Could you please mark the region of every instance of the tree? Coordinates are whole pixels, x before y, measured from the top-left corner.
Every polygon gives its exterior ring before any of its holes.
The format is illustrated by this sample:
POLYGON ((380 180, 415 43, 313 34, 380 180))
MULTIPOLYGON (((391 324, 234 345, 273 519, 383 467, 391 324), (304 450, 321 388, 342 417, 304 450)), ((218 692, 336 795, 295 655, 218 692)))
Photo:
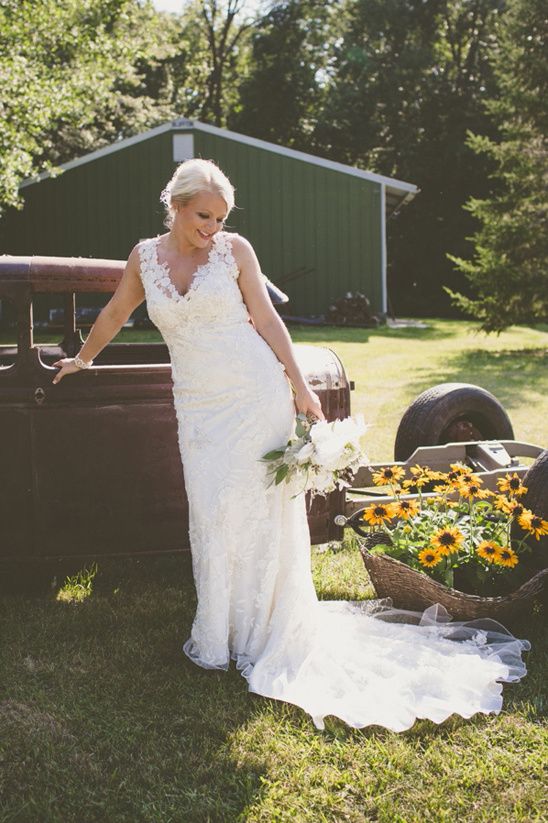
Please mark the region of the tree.
POLYGON ((158 16, 150 5, 141 5, 138 0, 0 0, 0 212, 5 205, 20 206, 18 187, 21 180, 109 142, 128 136, 167 119, 173 111, 168 102, 158 101, 147 95, 145 70, 169 55, 171 46, 169 22, 158 16))
POLYGON ((476 155, 466 144, 467 129, 495 135, 482 101, 495 92, 489 57, 496 44, 492 34, 503 0, 353 0, 346 4, 344 30, 329 68, 330 81, 324 106, 312 139, 317 152, 334 159, 418 184, 420 193, 389 226, 389 291, 395 311, 418 315, 451 312, 451 303, 441 286, 457 279, 446 252, 467 253, 466 237, 474 230, 474 221, 461 207, 471 197, 486 194, 491 165, 487 158, 476 155))
POLYGON ((171 105, 176 106, 180 114, 219 126, 226 125, 228 115, 237 103, 239 82, 247 66, 249 33, 260 19, 261 2, 245 0, 185 0, 175 22, 176 28, 173 53, 168 57, 159 61, 159 69, 155 73, 161 84, 157 88, 157 93, 169 99, 171 105))
POLYGON ((500 100, 488 103, 488 109, 499 122, 502 139, 498 142, 478 136, 470 137, 470 145, 477 152, 491 157, 496 163, 493 195, 485 199, 471 199, 467 208, 482 225, 474 236, 475 256, 472 261, 456 257, 452 258, 474 287, 477 296, 472 298, 451 291, 457 305, 481 320, 481 329, 498 332, 515 323, 531 323, 548 318, 548 17, 544 0, 511 0, 508 11, 501 26, 500 49, 495 61, 495 71, 500 90, 500 100))
POLYGON ((239 86, 239 101, 228 120, 230 127, 248 135, 304 150, 310 148, 310 136, 322 105, 323 90, 326 82, 326 70, 336 32, 335 8, 341 4, 320 0, 286 0, 276 3, 251 32, 251 49, 248 72, 239 86))
POLYGON ((239 22, 238 17, 245 5, 245 0, 208 0, 200 0, 203 20, 208 44, 209 72, 205 82, 206 94, 201 113, 202 119, 207 122, 212 121, 216 126, 224 125, 224 89, 227 79, 226 75, 230 69, 234 70, 238 57, 238 45, 252 24, 251 17, 239 22))

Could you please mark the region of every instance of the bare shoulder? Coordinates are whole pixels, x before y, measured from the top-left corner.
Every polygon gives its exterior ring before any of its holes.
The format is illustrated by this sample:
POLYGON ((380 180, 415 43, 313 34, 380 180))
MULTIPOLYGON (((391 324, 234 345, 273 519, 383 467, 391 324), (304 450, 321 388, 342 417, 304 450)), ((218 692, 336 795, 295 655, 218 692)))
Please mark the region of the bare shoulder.
POLYGON ((141 284, 142 250, 149 241, 143 240, 136 244, 133 248, 127 260, 122 280, 126 284, 141 284))
POLYGON ((125 270, 128 271, 137 273, 140 271, 141 253, 140 251, 143 245, 147 241, 141 241, 135 245, 130 254, 127 260, 125 270))
POLYGON ((144 250, 152 247, 153 244, 162 240, 166 236, 164 235, 158 237, 145 239, 142 240, 137 243, 132 250, 128 258, 126 266, 126 271, 131 271, 135 273, 140 273, 144 250))
POLYGON ((227 235, 231 244, 233 256, 236 263, 240 269, 247 264, 248 265, 256 260, 256 255, 252 245, 247 239, 236 233, 229 232, 227 235))
POLYGON ((150 245, 154 242, 157 242, 163 239, 164 235, 153 238, 149 238, 141 240, 135 245, 130 254, 128 260, 135 259, 139 260, 140 255, 143 249, 150 245))

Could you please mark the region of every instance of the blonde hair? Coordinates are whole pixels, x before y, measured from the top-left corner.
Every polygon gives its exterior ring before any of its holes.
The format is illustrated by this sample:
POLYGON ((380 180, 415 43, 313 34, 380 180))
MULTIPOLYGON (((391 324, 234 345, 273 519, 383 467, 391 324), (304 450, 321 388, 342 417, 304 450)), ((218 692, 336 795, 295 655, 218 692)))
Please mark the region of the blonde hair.
POLYGON ((201 193, 207 191, 221 196, 227 205, 228 213, 234 206, 234 188, 226 176, 212 160, 190 159, 180 164, 162 192, 160 199, 166 209, 165 225, 170 228, 173 222, 174 213, 178 206, 185 206, 201 193))

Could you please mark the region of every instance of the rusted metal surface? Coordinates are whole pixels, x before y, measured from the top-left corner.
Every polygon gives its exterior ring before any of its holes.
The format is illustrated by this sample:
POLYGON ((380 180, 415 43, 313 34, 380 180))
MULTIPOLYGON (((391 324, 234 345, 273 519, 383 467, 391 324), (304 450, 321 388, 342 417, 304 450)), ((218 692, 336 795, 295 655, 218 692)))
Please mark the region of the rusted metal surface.
POLYGON ((10 297, 18 289, 26 286, 31 293, 64 293, 68 292, 85 293, 112 293, 120 281, 125 265, 124 261, 85 258, 41 257, 40 256, 28 257, 2 256, 0 260, 0 298, 10 297))
MULTIPOLYGON (((53 361, 76 352, 82 341, 74 320, 74 293, 114 292, 125 265, 121 261, 51 258, 0 258, 0 299, 11 301, 17 307, 17 347, 0 347, 0 559, 10 560, 70 557, 93 557, 172 552, 188 549, 188 507, 179 452, 167 347, 163 344, 109 344, 89 369, 53 385, 53 361), (62 295, 65 309, 64 337, 59 345, 36 346, 33 342, 32 300, 34 295, 47 292, 62 295)), ((297 346, 297 359, 319 397, 328 419, 342 418, 350 413, 350 388, 343 366, 332 351, 312 346, 297 346)), ((344 494, 337 492, 324 498, 316 497, 308 511, 313 542, 324 542, 341 537, 342 529, 334 524, 334 515, 344 507, 344 494)))

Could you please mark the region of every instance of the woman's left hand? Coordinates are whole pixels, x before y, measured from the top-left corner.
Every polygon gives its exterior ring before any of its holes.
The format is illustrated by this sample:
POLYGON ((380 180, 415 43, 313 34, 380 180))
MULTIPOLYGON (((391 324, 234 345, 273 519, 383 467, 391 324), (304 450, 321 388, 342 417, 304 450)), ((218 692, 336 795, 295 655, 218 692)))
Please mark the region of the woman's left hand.
POLYGON ((308 386, 296 392, 295 401, 298 412, 306 415, 311 414, 321 420, 325 420, 325 416, 322 410, 320 401, 318 397, 308 386))

